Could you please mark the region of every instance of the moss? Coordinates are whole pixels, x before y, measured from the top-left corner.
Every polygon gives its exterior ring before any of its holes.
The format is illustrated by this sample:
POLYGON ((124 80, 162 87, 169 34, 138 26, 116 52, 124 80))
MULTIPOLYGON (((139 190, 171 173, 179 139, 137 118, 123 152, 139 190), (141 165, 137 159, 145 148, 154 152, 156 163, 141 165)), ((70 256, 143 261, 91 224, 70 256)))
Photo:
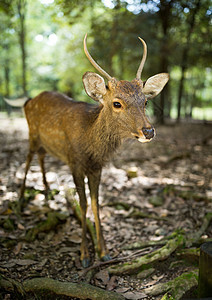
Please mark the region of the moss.
POLYGON ((164 197, 159 195, 153 195, 153 196, 149 198, 149 203, 156 207, 162 206, 164 203, 164 197))
POLYGON ((167 292, 161 299, 162 300, 175 300, 170 294, 169 296, 167 292))
POLYGON ((12 219, 8 217, 8 218, 4 220, 3 227, 5 230, 12 231, 15 229, 15 224, 13 219, 12 221, 12 219))
POLYGON ((67 219, 67 215, 57 212, 49 212, 45 221, 41 222, 38 224, 33 228, 28 231, 25 237, 26 240, 29 241, 34 241, 38 235, 40 233, 44 232, 48 232, 56 228, 57 225, 67 219))

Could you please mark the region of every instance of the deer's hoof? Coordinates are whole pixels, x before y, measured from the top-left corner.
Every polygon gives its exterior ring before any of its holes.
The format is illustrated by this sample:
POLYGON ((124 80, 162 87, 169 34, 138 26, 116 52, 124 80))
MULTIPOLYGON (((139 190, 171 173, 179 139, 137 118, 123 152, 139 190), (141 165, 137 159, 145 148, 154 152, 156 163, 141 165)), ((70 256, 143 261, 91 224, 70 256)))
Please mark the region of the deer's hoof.
POLYGON ((83 268, 86 268, 90 266, 90 259, 88 258, 84 258, 81 263, 83 268))
POLYGON ((101 260, 104 261, 108 261, 112 259, 112 257, 108 254, 104 255, 106 256, 101 257, 101 260))

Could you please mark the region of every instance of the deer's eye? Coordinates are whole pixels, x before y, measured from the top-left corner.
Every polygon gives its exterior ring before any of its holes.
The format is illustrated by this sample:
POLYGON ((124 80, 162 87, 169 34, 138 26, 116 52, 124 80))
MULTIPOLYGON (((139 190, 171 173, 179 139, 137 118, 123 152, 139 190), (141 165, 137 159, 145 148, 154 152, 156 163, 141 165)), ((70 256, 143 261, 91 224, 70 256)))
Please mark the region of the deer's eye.
POLYGON ((147 106, 148 102, 147 100, 145 103, 145 106, 147 106))
POLYGON ((116 101, 114 102, 113 103, 113 107, 117 109, 123 108, 122 107, 122 106, 120 102, 116 101))

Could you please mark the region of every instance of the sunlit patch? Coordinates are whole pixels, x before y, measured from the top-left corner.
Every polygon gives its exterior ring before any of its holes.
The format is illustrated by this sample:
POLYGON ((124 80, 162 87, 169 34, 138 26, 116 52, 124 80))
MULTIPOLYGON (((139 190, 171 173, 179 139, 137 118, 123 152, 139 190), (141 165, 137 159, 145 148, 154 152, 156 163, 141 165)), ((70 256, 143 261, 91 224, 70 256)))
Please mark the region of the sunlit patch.
POLYGON ((44 38, 43 35, 39 34, 35 36, 35 40, 38 42, 42 42, 44 38))
POLYGON ((56 34, 55 33, 51 33, 48 38, 48 43, 47 41, 48 45, 53 46, 57 43, 58 38, 56 34))
POLYGON ((40 0, 41 3, 45 5, 49 5, 55 2, 53 1, 55 0, 40 0))

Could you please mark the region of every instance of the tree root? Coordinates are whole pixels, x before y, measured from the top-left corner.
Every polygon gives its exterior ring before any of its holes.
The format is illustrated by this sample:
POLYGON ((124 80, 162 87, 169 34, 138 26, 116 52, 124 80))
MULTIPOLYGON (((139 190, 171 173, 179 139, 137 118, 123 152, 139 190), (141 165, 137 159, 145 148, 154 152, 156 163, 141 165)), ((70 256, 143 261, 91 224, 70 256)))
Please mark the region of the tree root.
POLYGON ((108 268, 108 272, 111 274, 127 274, 134 273, 140 270, 141 270, 142 267, 151 263, 155 263, 156 261, 163 260, 167 259, 170 255, 172 253, 180 246, 184 245, 185 239, 184 234, 180 233, 177 233, 177 235, 173 234, 173 238, 167 241, 166 245, 165 245, 161 248, 143 256, 129 262, 115 266, 108 268))
MULTIPOLYGON (((191 246, 198 241, 209 225, 212 219, 212 212, 207 213, 203 219, 201 228, 194 234, 192 236, 191 234, 187 236, 182 232, 177 231, 173 232, 173 234, 159 242, 153 242, 154 245, 160 245, 165 243, 165 245, 159 249, 152 252, 129 262, 110 267, 108 270, 110 274, 127 274, 134 273, 140 270, 144 266, 155 262, 161 260, 165 260, 172 253, 178 248, 182 247, 184 244, 187 248, 191 246)), ((140 246, 145 247, 152 246, 152 241, 139 245, 140 246)), ((131 249, 135 246, 139 246, 134 244, 135 245, 129 245, 126 249, 131 249)))
MULTIPOLYGON (((212 212, 206 214, 203 219, 201 228, 193 235, 190 234, 186 236, 185 233, 178 231, 174 231, 172 235, 162 240, 162 242, 165 242, 165 245, 159 249, 154 251, 151 253, 135 259, 129 262, 110 267, 107 269, 110 274, 128 274, 137 272, 143 269, 147 268, 147 266, 158 261, 163 260, 169 257, 176 249, 181 248, 185 246, 189 247, 199 241, 202 235, 205 231, 209 225, 212 219, 212 212)), ((154 296, 168 292, 162 299, 172 300, 173 299, 177 300, 181 298, 185 293, 198 284, 198 268, 190 272, 184 273, 178 277, 168 282, 159 284, 146 289, 143 291, 148 295, 154 296), (172 295, 169 298, 168 294, 172 295)), ((179 250, 177 254, 191 257, 193 261, 198 257, 199 253, 199 249, 182 249, 184 250, 179 250)), ((147 242, 148 243, 138 246, 149 246, 152 244, 147 242)), ((132 245, 127 249, 132 248, 132 245)))
POLYGON ((193 264, 197 264, 199 263, 200 249, 198 248, 191 248, 187 249, 178 249, 176 253, 176 256, 183 259, 184 260, 191 262, 193 264))
POLYGON ((167 240, 167 238, 163 238, 165 239, 162 239, 158 241, 140 241, 130 244, 126 245, 121 248, 123 250, 130 250, 141 249, 154 246, 162 246, 166 244, 167 240))
POLYGON ((122 295, 115 292, 107 291, 97 287, 95 287, 89 284, 82 283, 60 282, 60 281, 48 278, 35 278, 26 280, 21 284, 13 280, 0 277, 0 288, 4 290, 9 292, 13 292, 17 294, 26 295, 26 293, 32 293, 45 296, 52 293, 59 296, 63 296, 74 297, 82 299, 87 299, 88 297, 92 300, 108 300, 112 299, 117 300, 123 300, 125 299, 122 295))
POLYGON ((192 270, 194 271, 184 273, 178 277, 177 277, 170 281, 165 283, 160 283, 154 286, 144 289, 144 293, 150 296, 154 296, 169 292, 168 293, 174 298, 170 298, 176 300, 181 299, 182 296, 193 287, 197 286, 198 282, 198 269, 192 270))
POLYGON ((16 292, 14 293, 18 294, 22 296, 25 296, 25 291, 22 284, 17 281, 6 277, 0 274, 0 293, 3 289, 3 291, 10 292, 16 292))
POLYGON ((186 247, 190 247, 197 242, 204 233, 208 227, 210 223, 212 220, 212 212, 208 212, 210 213, 207 213, 204 217, 202 221, 202 225, 200 229, 197 231, 189 235, 186 241, 186 247))

